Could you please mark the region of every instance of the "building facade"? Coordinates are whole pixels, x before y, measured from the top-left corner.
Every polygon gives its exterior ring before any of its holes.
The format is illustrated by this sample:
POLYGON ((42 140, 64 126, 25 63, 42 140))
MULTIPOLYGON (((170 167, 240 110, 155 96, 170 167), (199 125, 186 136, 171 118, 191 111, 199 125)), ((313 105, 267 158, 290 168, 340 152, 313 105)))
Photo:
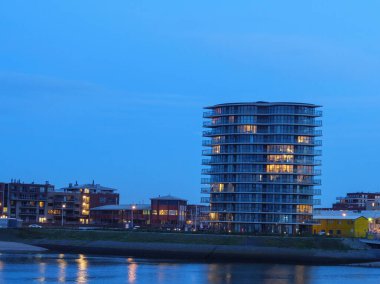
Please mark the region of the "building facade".
POLYGON ((45 222, 47 215, 47 197, 50 192, 54 191, 54 185, 52 185, 47 182, 45 184, 27 183, 20 182, 20 181, 13 180, 9 183, 0 183, 0 216, 10 218, 14 218, 22 220, 25 223, 30 223, 45 222))
POLYGON ((380 193, 378 192, 373 193, 369 192, 356 192, 352 193, 347 193, 345 197, 337 197, 338 202, 333 204, 332 209, 335 210, 350 210, 354 211, 369 210, 375 210, 379 203, 380 199, 380 193))
POLYGON ((361 215, 349 213, 343 213, 340 215, 333 216, 329 215, 320 215, 314 216, 314 220, 318 222, 313 225, 313 234, 319 235, 323 235, 337 237, 350 237, 361 238, 366 237, 366 235, 369 231, 370 224, 369 219, 361 215))
POLYGON ((151 226, 158 228, 166 228, 170 229, 177 228, 181 228, 185 226, 186 216, 187 200, 169 195, 167 196, 160 196, 155 198, 151 198, 151 226))
POLYGON ((47 222, 50 223, 61 224, 63 218, 64 224, 88 224, 89 222, 90 209, 93 208, 105 205, 119 205, 119 195, 116 189, 105 187, 95 183, 89 184, 84 184, 80 185, 76 183, 74 185, 69 183, 69 186, 55 191, 49 192, 48 197, 48 211, 47 222))
POLYGON ((320 189, 316 188, 322 182, 314 177, 320 175, 320 171, 317 167, 322 164, 316 157, 322 154, 318 148, 322 142, 316 138, 321 135, 321 120, 317 119, 322 115, 318 105, 298 103, 278 103, 257 102, 253 103, 236 103, 222 104, 206 107, 204 127, 208 129, 203 132, 203 146, 208 147, 203 153, 206 158, 201 163, 208 167, 201 172, 209 178, 202 178, 203 187, 201 192, 209 196, 202 198, 202 202, 210 203, 210 223, 213 229, 222 231, 296 234, 306 232, 311 233, 312 225, 307 223, 312 219, 313 206, 321 201, 312 198, 320 193, 320 189))
POLYGON ((146 227, 150 225, 150 210, 151 206, 148 204, 129 204, 127 205, 108 205, 92 208, 90 210, 90 223, 96 225, 108 226, 112 227, 131 228, 134 226, 146 227))

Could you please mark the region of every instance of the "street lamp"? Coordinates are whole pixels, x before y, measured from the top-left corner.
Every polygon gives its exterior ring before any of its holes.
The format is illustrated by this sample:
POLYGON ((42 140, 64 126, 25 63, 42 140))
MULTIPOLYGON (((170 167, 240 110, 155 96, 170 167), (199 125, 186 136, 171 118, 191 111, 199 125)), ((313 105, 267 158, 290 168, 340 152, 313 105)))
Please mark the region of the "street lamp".
POLYGON ((64 220, 64 209, 66 208, 66 204, 62 204, 62 208, 61 212, 62 210, 61 221, 61 225, 63 228, 64 220))
POLYGON ((133 214, 135 209, 136 209, 136 206, 134 205, 132 205, 131 210, 132 208, 131 213, 131 224, 132 230, 134 227, 134 218, 133 214))

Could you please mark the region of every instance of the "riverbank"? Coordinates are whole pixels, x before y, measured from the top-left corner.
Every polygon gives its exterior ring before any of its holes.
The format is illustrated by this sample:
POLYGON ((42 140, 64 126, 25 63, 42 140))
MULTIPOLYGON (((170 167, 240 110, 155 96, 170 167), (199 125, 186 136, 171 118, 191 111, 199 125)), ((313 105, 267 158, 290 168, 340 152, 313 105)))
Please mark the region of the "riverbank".
POLYGON ((0 240, 8 239, 42 247, 53 251, 105 255, 131 256, 145 258, 178 259, 190 261, 217 262, 264 262, 287 263, 314 264, 318 265, 325 264, 343 264, 380 261, 380 251, 371 249, 357 240, 314 237, 290 237, 254 236, 199 234, 117 231, 85 231, 38 229, 3 230, 0 235, 0 240))
POLYGON ((28 244, 16 242, 0 241, 0 253, 38 253, 47 251, 47 249, 45 248, 40 247, 28 244))

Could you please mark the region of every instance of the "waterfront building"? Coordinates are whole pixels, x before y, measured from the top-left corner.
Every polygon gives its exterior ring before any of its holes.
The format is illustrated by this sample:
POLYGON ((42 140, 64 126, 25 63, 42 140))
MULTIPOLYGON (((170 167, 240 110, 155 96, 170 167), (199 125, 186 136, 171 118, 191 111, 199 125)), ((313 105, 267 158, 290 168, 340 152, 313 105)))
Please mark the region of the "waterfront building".
POLYGON ((171 229, 184 227, 186 219, 187 200, 169 195, 165 196, 160 196, 155 198, 151 198, 151 226, 159 228, 166 228, 171 229))
POLYGON ((129 204, 125 205, 106 205, 90 209, 90 223, 96 225, 127 228, 132 228, 132 226, 136 226, 145 227, 150 225, 150 214, 151 208, 150 204, 129 204))
POLYGON ((370 224, 372 220, 369 219, 360 214, 349 212, 338 212, 341 214, 335 214, 315 215, 314 219, 317 223, 313 225, 313 234, 319 235, 323 235, 337 237, 350 237, 361 238, 365 237, 369 231, 370 224))
POLYGON ((49 193, 54 191, 54 185, 52 185, 47 182, 43 184, 29 183, 24 183, 19 180, 13 180, 9 183, 0 183, 0 216, 4 218, 13 218, 22 220, 25 223, 30 223, 45 222, 47 217, 47 197, 49 193))
POLYGON ((204 230, 208 228, 209 226, 209 206, 205 205, 195 204, 188 204, 186 208, 186 224, 188 228, 188 229, 195 230, 204 230))
POLYGON ((119 205, 119 195, 116 189, 102 186, 93 182, 92 184, 84 184, 80 185, 76 183, 52 192, 48 193, 48 210, 47 223, 56 223, 61 224, 63 219, 63 224, 89 224, 89 219, 90 209, 93 208, 105 205, 119 205))
POLYGON ((380 199, 380 192, 370 193, 372 192, 354 192, 352 193, 347 193, 345 197, 337 197, 338 202, 333 204, 332 209, 335 210, 354 210, 358 211, 363 210, 377 210, 380 199))
POLYGON ((315 158, 322 154, 318 148, 322 142, 316 138, 321 136, 321 122, 319 118, 322 114, 318 105, 302 103, 283 103, 256 102, 252 103, 232 103, 222 104, 206 107, 204 127, 208 129, 203 132, 205 139, 203 146, 210 148, 203 151, 203 156, 208 158, 202 160, 202 164, 208 167, 202 170, 202 174, 210 176, 202 179, 202 184, 206 186, 200 191, 208 196, 202 198, 202 202, 209 203, 210 207, 210 224, 214 230, 223 231, 267 233, 286 233, 290 234, 311 233, 312 227, 311 223, 313 206, 320 204, 320 200, 312 198, 321 193, 318 187, 322 182, 314 177, 321 175, 318 167, 322 163, 315 158))

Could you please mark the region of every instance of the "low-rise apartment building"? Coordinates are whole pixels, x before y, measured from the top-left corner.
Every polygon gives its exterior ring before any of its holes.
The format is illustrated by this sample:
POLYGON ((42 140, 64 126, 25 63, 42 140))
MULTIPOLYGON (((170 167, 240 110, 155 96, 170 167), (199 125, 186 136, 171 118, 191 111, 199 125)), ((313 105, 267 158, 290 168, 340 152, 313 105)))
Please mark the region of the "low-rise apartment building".
POLYGON ((54 191, 54 186, 48 182, 43 184, 29 183, 24 183, 19 180, 12 180, 8 183, 0 182, 0 216, 4 218, 14 218, 22 220, 25 223, 29 223, 46 222, 48 213, 47 198, 50 193, 54 191))

